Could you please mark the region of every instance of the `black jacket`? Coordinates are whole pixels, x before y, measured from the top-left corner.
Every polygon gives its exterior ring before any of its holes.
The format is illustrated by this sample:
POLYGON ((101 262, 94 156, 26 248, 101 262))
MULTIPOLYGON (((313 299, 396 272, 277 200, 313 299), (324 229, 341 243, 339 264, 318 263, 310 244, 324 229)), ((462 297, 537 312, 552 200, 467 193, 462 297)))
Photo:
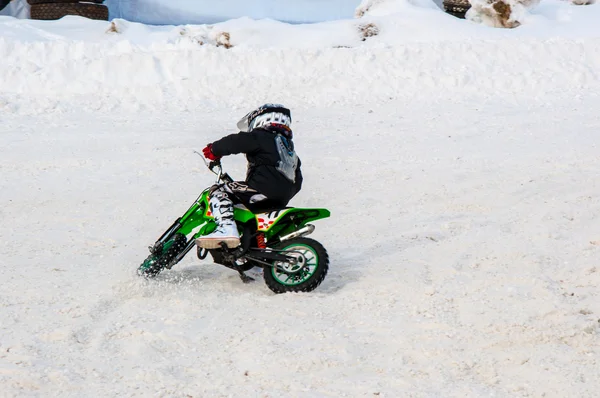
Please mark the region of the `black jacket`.
MULTIPOLYGON (((275 139, 278 133, 259 128, 248 133, 244 132, 229 135, 217 141, 212 144, 212 151, 215 156, 223 156, 244 153, 249 163, 246 179, 247 184, 266 196, 270 201, 277 202, 282 206, 286 205, 290 200, 301 188, 303 179, 301 171, 301 163, 299 158, 296 169, 294 183, 286 178, 277 168, 280 158, 275 139)), ((293 147, 291 139, 287 139, 293 147)))

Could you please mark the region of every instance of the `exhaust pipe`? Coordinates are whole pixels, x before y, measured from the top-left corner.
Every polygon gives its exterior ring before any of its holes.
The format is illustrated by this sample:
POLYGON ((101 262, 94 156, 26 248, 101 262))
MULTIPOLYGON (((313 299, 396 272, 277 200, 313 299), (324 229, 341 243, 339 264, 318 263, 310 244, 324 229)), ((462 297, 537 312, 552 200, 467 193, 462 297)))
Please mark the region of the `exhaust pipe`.
POLYGON ((306 224, 304 227, 296 231, 284 236, 280 238, 280 241, 283 241, 291 239, 298 237, 302 237, 310 234, 314 232, 315 228, 315 226, 311 224, 306 224))

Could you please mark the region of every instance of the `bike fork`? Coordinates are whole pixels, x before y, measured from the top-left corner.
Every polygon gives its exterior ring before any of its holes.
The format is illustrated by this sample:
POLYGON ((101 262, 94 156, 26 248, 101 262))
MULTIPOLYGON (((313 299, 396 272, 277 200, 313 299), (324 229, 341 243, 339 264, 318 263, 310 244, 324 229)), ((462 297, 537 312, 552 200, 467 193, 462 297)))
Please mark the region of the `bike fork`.
POLYGON ((191 238, 186 247, 169 263, 166 268, 170 269, 182 259, 195 245, 195 239, 191 238))
POLYGON ((158 239, 153 246, 149 246, 149 250, 152 254, 153 253, 157 252, 161 245, 168 241, 180 227, 181 226, 180 221, 181 221, 181 217, 180 216, 158 239))

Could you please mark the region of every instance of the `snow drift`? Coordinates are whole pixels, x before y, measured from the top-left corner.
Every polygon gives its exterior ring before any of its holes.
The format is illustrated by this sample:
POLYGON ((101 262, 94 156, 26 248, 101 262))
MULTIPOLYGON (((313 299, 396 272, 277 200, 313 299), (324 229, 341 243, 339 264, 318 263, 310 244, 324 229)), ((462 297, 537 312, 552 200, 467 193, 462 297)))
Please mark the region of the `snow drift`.
POLYGON ((5 110, 20 112, 61 109, 70 102, 83 103, 94 109, 111 109, 117 107, 195 110, 207 102, 233 106, 268 98, 314 104, 351 103, 364 100, 380 102, 395 98, 447 91, 501 95, 546 95, 553 92, 571 91, 599 87, 600 47, 599 6, 589 6, 586 10, 563 3, 540 6, 532 21, 516 30, 495 30, 451 17, 433 6, 416 6, 404 1, 375 3, 357 19, 309 25, 291 25, 270 20, 255 21, 245 18, 213 25, 152 27, 120 20, 110 23, 69 17, 57 22, 0 19, 0 97, 5 110), (244 96, 228 94, 244 92, 244 96))

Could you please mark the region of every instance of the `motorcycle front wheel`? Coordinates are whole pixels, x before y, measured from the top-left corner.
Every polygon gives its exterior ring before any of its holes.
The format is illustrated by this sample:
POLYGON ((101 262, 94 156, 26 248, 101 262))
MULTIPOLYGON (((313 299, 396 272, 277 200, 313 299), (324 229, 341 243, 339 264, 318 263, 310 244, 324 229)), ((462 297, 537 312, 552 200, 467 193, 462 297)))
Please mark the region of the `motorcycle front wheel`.
POLYGON ((137 271, 138 275, 148 278, 154 278, 174 260, 185 248, 187 244, 187 239, 185 235, 177 233, 171 239, 164 243, 159 253, 155 253, 148 256, 145 260, 139 267, 137 271))

